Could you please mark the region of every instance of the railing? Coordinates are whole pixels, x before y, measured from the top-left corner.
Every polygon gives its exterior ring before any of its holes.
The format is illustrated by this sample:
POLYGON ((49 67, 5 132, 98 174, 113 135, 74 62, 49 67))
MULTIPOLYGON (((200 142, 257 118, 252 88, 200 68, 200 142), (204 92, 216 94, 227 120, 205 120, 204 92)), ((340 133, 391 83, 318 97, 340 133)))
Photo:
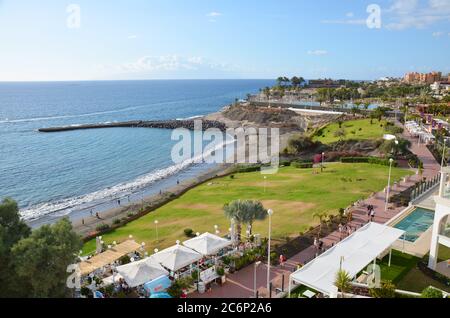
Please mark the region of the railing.
POLYGON ((419 181, 415 188, 412 190, 411 197, 411 203, 413 203, 419 199, 423 197, 430 192, 435 189, 436 186, 440 184, 441 176, 440 174, 439 174, 429 180, 423 181, 419 181))

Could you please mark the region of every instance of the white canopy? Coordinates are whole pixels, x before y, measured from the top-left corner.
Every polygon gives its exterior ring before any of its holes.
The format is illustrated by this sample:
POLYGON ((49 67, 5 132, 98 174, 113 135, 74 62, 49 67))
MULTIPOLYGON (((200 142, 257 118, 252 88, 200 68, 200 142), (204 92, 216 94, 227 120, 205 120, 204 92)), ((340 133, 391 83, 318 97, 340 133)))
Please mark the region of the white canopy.
POLYGON ((169 248, 168 248, 153 255, 156 261, 165 267, 173 271, 177 271, 178 270, 194 263, 202 258, 202 255, 193 250, 178 244, 174 246, 169 248))
POLYGON ((182 243, 185 246, 200 253, 205 256, 212 255, 216 254, 218 252, 222 249, 233 244, 231 241, 209 233, 204 233, 204 234, 186 241, 182 243))
POLYGON ((149 257, 140 261, 130 263, 116 268, 117 272, 121 275, 129 286, 133 288, 144 284, 155 279, 165 275, 169 274, 153 257, 149 257))
POLYGON ((336 288, 334 285, 336 274, 340 269, 341 259, 342 261, 342 269, 348 272, 352 279, 363 269, 386 250, 406 232, 387 226, 375 223, 369 223, 344 240, 315 259, 296 272, 291 275, 291 279, 296 282, 307 286, 327 295, 335 293, 336 288))

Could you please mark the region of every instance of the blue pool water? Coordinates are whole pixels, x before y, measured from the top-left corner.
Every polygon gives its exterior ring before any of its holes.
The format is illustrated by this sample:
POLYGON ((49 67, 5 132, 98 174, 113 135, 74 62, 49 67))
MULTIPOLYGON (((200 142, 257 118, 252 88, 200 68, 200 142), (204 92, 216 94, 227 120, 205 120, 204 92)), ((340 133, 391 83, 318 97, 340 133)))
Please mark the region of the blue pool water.
POLYGON ((406 231, 405 239, 410 242, 414 242, 426 231, 432 226, 434 218, 434 212, 430 210, 418 207, 414 209, 414 211, 407 216, 405 218, 395 225, 395 229, 396 228, 406 231))

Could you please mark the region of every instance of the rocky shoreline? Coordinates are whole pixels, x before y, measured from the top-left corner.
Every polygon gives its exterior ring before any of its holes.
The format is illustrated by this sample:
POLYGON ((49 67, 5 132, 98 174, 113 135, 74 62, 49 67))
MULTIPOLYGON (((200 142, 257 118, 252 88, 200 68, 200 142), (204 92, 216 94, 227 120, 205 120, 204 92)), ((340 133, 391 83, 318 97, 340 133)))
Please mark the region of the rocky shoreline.
MULTIPOLYGON (((42 128, 38 129, 39 132, 48 133, 68 131, 81 130, 93 129, 116 128, 148 128, 171 129, 175 129, 182 128, 190 130, 194 130, 195 126, 195 120, 173 120, 151 121, 133 121, 121 122, 105 123, 89 124, 54 127, 42 128)), ((205 130, 213 128, 225 131, 227 127, 224 123, 218 121, 208 120, 202 120, 202 129, 205 130)))

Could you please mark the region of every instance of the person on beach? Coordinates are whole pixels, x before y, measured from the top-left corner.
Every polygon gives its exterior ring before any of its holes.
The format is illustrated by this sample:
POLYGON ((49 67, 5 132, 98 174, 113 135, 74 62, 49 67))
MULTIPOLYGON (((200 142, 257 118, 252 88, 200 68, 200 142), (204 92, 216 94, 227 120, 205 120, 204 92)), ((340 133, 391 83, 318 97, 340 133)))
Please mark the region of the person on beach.
POLYGON ((91 218, 93 215, 93 210, 91 208, 90 213, 91 218))
POLYGON ((85 221, 83 217, 82 222, 83 227, 85 225, 85 221))
POLYGON ((99 213, 97 211, 96 213, 96 218, 99 219, 100 219, 99 213))
POLYGON ((343 227, 344 226, 340 223, 338 227, 339 235, 340 240, 342 240, 343 227))
POLYGON ((179 179, 178 181, 177 179, 177 185, 181 184, 180 183, 179 179))
POLYGON ((120 199, 117 200, 117 201, 117 202, 120 207, 121 203, 120 199))

